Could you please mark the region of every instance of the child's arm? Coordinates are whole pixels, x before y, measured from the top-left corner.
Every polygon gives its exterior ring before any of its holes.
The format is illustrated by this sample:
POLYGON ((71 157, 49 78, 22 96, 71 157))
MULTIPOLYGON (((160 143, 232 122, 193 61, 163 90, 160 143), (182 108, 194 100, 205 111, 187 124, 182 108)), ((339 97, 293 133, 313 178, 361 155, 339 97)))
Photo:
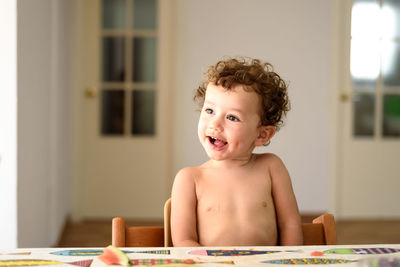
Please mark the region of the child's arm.
POLYGON ((178 172, 175 178, 172 190, 171 205, 171 233, 173 244, 174 246, 187 247, 199 246, 197 232, 197 203, 196 190, 194 178, 195 177, 193 169, 189 168, 185 168, 178 172))
POLYGON ((271 158, 270 164, 271 168, 272 191, 277 217, 280 245, 303 245, 303 238, 301 222, 301 217, 300 217, 296 200, 293 190, 289 174, 282 161, 276 156, 270 154, 271 158))

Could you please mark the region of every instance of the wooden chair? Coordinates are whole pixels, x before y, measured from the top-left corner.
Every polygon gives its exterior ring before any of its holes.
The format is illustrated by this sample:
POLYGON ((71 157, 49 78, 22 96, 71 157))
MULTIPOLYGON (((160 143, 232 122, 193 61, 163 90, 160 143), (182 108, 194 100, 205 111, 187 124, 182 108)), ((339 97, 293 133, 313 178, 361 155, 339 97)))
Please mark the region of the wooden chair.
POLYGON ((171 218, 170 220, 171 214, 171 198, 170 198, 165 202, 164 209, 164 227, 165 231, 164 234, 164 238, 165 242, 164 243, 165 247, 171 247, 173 246, 172 241, 170 224, 171 218))
POLYGON ((169 198, 164 205, 164 227, 160 226, 135 226, 127 227, 126 222, 124 218, 118 217, 113 218, 112 223, 112 245, 118 247, 155 247, 172 246, 172 241, 170 233, 170 219, 171 201, 169 198), (165 228, 168 231, 164 231, 165 228))
POLYGON ((312 220, 312 223, 302 223, 303 239, 303 245, 337 245, 337 240, 336 227, 333 214, 324 214, 312 220))
MULTIPOLYGON (((113 219, 112 224, 112 245, 119 247, 173 247, 172 242, 170 224, 171 203, 171 199, 168 199, 164 206, 164 227, 155 227, 145 226, 141 227, 137 226, 131 227, 126 227, 125 220, 118 217, 113 219)), ((304 245, 336 245, 337 243, 336 228, 334 218, 334 216, 330 214, 324 214, 312 220, 312 223, 302 223, 303 237, 303 241, 304 245)))

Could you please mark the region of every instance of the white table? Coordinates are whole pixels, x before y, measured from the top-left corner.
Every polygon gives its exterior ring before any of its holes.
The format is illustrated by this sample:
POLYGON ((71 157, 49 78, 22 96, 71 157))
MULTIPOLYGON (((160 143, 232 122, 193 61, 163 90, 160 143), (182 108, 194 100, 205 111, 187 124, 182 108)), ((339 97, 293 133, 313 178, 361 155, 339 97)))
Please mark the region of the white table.
MULTIPOLYGON (((283 266, 311 264, 345 266, 367 266, 373 263, 392 263, 386 266, 400 266, 400 244, 394 245, 364 245, 342 246, 324 246, 270 247, 208 247, 194 248, 121 248, 130 258, 132 264, 143 266, 149 265, 178 266, 272 266, 283 266), (313 256, 315 251, 324 252, 322 256, 313 256)), ((107 266, 96 257, 102 252, 102 248, 23 248, 8 250, 0 250, 0 266, 46 266, 50 265, 69 266, 102 267, 107 266)))

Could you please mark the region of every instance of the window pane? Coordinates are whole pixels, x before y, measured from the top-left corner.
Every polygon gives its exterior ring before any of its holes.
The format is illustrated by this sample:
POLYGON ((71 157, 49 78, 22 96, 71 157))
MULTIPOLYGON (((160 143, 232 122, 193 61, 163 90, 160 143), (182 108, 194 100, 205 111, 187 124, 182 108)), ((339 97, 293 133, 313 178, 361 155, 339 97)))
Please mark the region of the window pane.
POLYGON ((124 0, 103 0, 103 28, 106 29, 123 29, 125 24, 125 5, 126 1, 124 0))
POLYGON ((152 29, 152 30, 156 29, 156 25, 157 9, 156 0, 134 0, 133 5, 133 11, 134 9, 133 16, 133 28, 136 29, 152 29))
POLYGON ((124 132, 124 102, 125 95, 123 90, 103 90, 101 98, 101 133, 104 135, 115 134, 122 135, 124 132))
POLYGON ((385 42, 382 51, 382 73, 383 83, 385 87, 391 86, 393 90, 393 86, 397 86, 397 89, 400 90, 400 44, 396 42, 389 41, 385 42))
POLYGON ((355 90, 360 89, 374 91, 375 89, 380 70, 380 42, 377 40, 372 40, 366 41, 363 39, 353 39, 351 42, 351 72, 353 84, 355 90))
POLYGON ((136 90, 132 92, 132 134, 136 134, 153 135, 155 134, 155 91, 151 90, 136 90))
POLYGON ((400 1, 398 0, 385 0, 384 2, 383 0, 382 17, 382 24, 383 36, 386 38, 400 37, 400 1))
POLYGON ((380 11, 379 0, 355 0, 353 4, 352 10, 351 27, 351 32, 352 38, 356 37, 357 38, 369 38, 378 39, 380 36, 380 27, 378 22, 380 18, 380 11))
POLYGON ((156 74, 156 43, 155 38, 133 38, 133 80, 136 82, 154 82, 156 74))
POLYGON ((383 117, 383 136, 389 137, 390 136, 400 136, 400 95, 385 95, 384 98, 384 105, 383 110, 384 108, 383 117))
POLYGON ((124 65, 125 50, 124 37, 103 37, 102 58, 102 76, 103 81, 124 81, 125 77, 125 63, 124 65))
POLYGON ((375 100, 375 96, 371 94, 354 94, 353 100, 354 112, 354 119, 353 130, 354 136, 374 136, 374 120, 375 100))

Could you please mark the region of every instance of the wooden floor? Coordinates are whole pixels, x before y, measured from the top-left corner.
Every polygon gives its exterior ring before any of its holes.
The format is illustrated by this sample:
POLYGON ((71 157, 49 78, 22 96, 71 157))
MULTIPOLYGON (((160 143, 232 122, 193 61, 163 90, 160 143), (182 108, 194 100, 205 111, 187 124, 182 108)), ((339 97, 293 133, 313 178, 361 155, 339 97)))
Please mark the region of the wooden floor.
MULTIPOLYGON (((400 220, 394 221, 340 221, 336 222, 338 240, 339 244, 400 244, 400 220)), ((111 244, 111 220, 107 221, 95 220, 78 223, 74 223, 68 222, 61 237, 57 247, 104 247, 111 244)), ((133 222, 131 221, 126 224, 130 226, 139 225, 162 225, 162 221, 142 222, 133 222)), ((309 218, 303 218, 303 221, 309 221, 309 218)))

